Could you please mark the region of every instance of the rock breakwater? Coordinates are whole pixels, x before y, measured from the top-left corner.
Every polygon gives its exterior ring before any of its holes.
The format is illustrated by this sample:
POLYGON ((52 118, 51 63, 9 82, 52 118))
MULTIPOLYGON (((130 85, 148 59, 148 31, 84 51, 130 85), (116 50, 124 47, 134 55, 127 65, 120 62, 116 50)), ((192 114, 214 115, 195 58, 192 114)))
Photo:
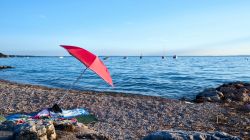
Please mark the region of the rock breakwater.
POLYGON ((195 101, 199 103, 208 101, 209 102, 223 102, 232 103, 230 102, 239 103, 250 103, 250 83, 236 82, 232 83, 224 84, 216 88, 212 88, 206 89, 202 92, 197 95, 195 101))

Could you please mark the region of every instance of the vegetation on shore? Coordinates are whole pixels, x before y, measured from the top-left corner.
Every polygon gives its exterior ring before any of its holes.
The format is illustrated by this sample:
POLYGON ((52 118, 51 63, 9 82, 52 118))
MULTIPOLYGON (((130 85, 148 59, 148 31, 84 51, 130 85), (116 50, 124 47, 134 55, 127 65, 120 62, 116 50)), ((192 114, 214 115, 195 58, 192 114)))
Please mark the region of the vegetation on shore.
POLYGON ((2 53, 0 53, 0 58, 5 58, 9 56, 2 53))
POLYGON ((0 58, 4 58, 13 57, 36 57, 38 56, 26 55, 9 55, 1 53, 0 54, 0 58))

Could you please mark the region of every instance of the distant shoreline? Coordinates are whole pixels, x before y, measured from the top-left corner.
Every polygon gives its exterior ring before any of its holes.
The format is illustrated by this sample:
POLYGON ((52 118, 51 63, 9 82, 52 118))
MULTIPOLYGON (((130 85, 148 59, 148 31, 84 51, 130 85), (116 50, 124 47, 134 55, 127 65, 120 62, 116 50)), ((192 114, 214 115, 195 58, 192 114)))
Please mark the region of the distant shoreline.
MULTIPOLYGON (((1 58, 16 57, 73 57, 71 56, 44 56, 28 55, 7 55, 7 57, 0 57, 1 58)), ((226 55, 224 56, 177 56, 180 57, 250 57, 250 55, 226 55)), ((125 55, 113 56, 106 55, 102 55, 98 57, 125 57, 123 56, 130 57, 140 57, 140 55, 136 56, 131 56, 127 55, 129 56, 125 55)), ((160 56, 151 55, 153 56, 149 55, 146 55, 141 57, 163 57, 159 55, 160 56)), ((166 57, 172 57, 174 56, 168 55, 163 55, 166 57)))
MULTIPOLYGON (((0 54, 0 58, 17 57, 73 57, 69 55, 61 55, 63 56, 59 55, 52 56, 50 55, 48 56, 44 55, 46 56, 40 55, 42 56, 38 55, 8 55, 1 53, 0 54)), ((101 55, 98 57, 125 57, 123 56, 130 57, 161 57, 163 56, 168 57, 172 57, 177 54, 172 54, 174 55, 101 55)), ((250 55, 246 54, 244 55, 207 55, 201 56, 203 55, 198 56, 200 55, 195 56, 189 55, 181 55, 177 57, 250 57, 250 55)))

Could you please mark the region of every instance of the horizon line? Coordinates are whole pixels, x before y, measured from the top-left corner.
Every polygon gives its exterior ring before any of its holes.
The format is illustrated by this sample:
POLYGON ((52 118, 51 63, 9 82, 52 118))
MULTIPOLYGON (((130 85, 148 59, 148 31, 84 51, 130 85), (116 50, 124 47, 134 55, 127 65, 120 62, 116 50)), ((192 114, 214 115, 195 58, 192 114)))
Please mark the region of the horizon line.
MULTIPOLYGON (((175 56, 179 57, 250 57, 250 53, 249 55, 178 55, 175 56)), ((163 57, 161 56, 168 57, 172 57, 175 55, 144 55, 146 56, 140 55, 101 55, 97 57, 163 57)), ((6 56, 13 57, 73 57, 70 55, 8 55, 6 56)))

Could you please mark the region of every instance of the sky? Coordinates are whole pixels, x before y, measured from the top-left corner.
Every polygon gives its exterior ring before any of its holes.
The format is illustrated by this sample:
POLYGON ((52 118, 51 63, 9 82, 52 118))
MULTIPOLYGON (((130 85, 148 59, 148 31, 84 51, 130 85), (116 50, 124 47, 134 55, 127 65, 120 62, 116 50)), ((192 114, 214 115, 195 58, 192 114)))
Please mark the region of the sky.
POLYGON ((62 48, 58 46, 62 44, 79 46, 88 50, 98 55, 113 55, 117 56, 144 55, 175 55, 200 56, 204 55, 208 56, 221 55, 250 55, 250 0, 70 0, 0 0, 0 52, 8 54, 31 55, 53 55, 60 56, 69 54, 62 48))

